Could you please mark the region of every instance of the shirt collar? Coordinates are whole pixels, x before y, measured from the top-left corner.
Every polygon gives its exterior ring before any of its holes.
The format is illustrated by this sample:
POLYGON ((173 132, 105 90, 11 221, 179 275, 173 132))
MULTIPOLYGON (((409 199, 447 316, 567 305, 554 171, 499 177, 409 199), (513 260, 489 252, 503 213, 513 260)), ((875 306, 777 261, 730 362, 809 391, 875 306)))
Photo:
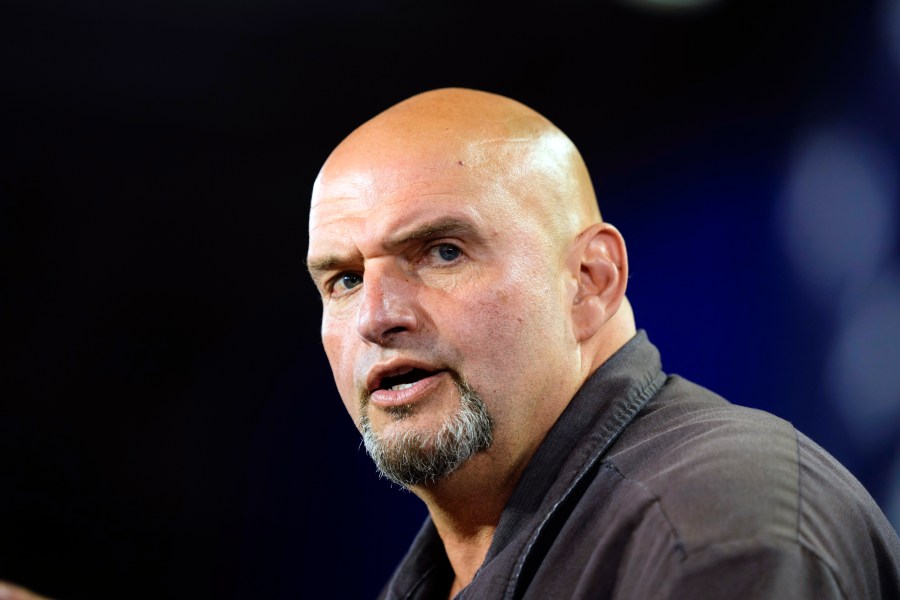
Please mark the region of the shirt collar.
POLYGON ((635 336, 595 371, 586 381, 550 430, 523 473, 502 514, 486 559, 490 560, 537 514, 546 514, 571 491, 576 482, 595 461, 599 459, 660 385, 661 365, 658 350, 648 341, 645 330, 639 330, 635 336))

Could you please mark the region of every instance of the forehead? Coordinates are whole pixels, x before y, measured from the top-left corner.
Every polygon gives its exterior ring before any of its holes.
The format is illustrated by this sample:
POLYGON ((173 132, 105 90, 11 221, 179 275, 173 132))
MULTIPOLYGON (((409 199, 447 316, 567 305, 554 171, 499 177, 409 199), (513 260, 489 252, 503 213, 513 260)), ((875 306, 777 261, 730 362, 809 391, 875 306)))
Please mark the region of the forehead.
POLYGON ((486 226, 495 219, 510 218, 511 196, 499 179, 493 176, 489 167, 471 165, 464 159, 455 157, 429 161, 396 159, 386 162, 376 160, 369 164, 337 168, 327 164, 315 185, 309 224, 310 255, 326 252, 335 245, 364 241, 358 237, 382 237, 410 225, 429 220, 454 217, 471 222, 475 226, 486 226))

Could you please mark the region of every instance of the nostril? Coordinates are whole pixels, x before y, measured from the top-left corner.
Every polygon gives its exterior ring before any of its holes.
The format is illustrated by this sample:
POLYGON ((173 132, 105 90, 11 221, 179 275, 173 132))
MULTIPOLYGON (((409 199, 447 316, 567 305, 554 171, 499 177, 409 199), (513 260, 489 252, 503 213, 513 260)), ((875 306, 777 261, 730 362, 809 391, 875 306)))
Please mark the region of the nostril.
POLYGON ((401 326, 396 326, 382 332, 378 341, 379 344, 383 344, 387 342, 393 335, 401 333, 407 330, 406 328, 401 326))

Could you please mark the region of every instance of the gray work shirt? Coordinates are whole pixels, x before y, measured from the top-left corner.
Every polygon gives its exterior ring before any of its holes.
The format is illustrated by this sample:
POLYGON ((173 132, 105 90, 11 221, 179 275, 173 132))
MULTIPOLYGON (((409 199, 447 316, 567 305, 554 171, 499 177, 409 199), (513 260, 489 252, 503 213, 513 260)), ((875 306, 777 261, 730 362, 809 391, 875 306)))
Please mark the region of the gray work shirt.
MULTIPOLYGON (((736 406, 697 384, 662 372, 658 351, 641 331, 591 376, 554 425, 528 465, 503 512, 486 558, 473 581, 457 595, 458 599, 513 599, 784 598, 849 599, 900 598, 900 539, 862 484, 830 455, 783 420, 762 411, 736 406)), ((448 598, 453 573, 433 523, 428 518, 379 598, 388 599, 448 598)))

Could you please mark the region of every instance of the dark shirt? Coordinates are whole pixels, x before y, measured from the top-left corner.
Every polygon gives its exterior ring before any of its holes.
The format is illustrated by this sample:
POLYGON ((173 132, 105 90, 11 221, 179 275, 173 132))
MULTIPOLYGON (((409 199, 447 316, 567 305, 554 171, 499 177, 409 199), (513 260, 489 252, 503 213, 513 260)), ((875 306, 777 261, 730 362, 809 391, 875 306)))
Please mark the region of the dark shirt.
MULTIPOLYGON (((458 599, 753 598, 900 598, 900 541, 887 519, 860 483, 829 454, 777 416, 732 404, 713 393, 682 378, 663 374, 658 353, 642 330, 592 375, 567 407, 532 458, 502 514, 486 558, 472 582, 458 594, 458 599)), ((388 599, 448 598, 453 573, 433 523, 428 519, 380 597, 388 599)))

